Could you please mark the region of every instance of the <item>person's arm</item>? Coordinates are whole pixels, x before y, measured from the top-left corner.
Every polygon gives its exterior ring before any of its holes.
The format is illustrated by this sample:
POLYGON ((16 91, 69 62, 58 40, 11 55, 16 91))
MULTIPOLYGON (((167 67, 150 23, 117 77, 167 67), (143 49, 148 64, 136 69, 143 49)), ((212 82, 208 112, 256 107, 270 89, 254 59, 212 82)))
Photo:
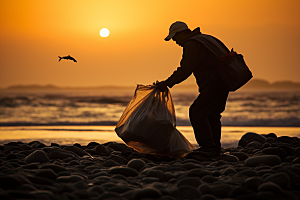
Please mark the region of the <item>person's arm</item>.
POLYGON ((184 45, 182 59, 180 63, 180 65, 166 81, 165 79, 165 84, 170 88, 179 83, 183 81, 189 77, 197 66, 198 66, 200 61, 206 56, 206 51, 205 47, 196 41, 192 40, 190 41, 189 41, 184 45))

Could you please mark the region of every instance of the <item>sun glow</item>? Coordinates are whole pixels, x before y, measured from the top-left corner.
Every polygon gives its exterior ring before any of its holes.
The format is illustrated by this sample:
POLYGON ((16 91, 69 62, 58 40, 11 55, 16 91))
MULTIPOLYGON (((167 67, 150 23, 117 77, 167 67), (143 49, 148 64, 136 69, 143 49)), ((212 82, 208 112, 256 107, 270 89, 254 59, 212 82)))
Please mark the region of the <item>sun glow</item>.
POLYGON ((101 38, 102 37, 106 37, 109 36, 110 33, 108 29, 106 28, 102 28, 99 33, 100 33, 101 38))

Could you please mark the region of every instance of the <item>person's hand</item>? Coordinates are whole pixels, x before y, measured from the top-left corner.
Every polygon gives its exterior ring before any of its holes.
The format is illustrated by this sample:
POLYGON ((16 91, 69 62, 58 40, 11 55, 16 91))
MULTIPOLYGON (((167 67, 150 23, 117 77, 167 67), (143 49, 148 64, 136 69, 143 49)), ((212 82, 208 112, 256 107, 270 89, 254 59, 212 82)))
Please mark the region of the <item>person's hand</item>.
POLYGON ((161 82, 156 83, 156 87, 162 92, 165 92, 163 91, 167 90, 167 83, 166 85, 165 81, 161 81, 161 82))

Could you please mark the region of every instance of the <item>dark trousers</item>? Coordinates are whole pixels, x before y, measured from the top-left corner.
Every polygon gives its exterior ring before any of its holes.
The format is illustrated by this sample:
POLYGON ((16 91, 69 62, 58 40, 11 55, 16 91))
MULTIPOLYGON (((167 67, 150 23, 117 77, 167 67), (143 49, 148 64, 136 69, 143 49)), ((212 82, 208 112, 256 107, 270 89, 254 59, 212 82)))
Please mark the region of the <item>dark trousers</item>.
POLYGON ((194 130, 195 137, 198 144, 202 147, 212 149, 219 151, 221 147, 220 138, 221 140, 221 114, 225 109, 225 107, 228 95, 228 90, 225 89, 223 85, 219 83, 212 84, 206 87, 200 93, 197 98, 190 107, 189 111, 189 115, 192 126, 194 130))

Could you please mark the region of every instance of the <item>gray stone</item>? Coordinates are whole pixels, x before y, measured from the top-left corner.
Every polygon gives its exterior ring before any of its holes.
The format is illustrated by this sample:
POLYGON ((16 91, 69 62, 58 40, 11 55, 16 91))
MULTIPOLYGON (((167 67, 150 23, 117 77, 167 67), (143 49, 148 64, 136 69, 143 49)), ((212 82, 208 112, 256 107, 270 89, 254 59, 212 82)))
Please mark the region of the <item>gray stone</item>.
POLYGON ((178 181, 177 186, 178 187, 179 187, 183 185, 191 186, 197 188, 203 183, 201 182, 200 178, 196 177, 186 177, 178 181))
POLYGON ((80 157, 88 155, 88 153, 82 149, 76 146, 69 146, 63 149, 69 151, 70 151, 78 155, 78 156, 82 156, 80 157))
POLYGON ((243 152, 230 152, 230 154, 235 156, 240 160, 238 161, 243 161, 247 159, 248 157, 249 159, 249 155, 247 153, 243 152))
POLYGON ((215 159, 220 160, 222 160, 230 162, 238 162, 239 161, 238 157, 237 157, 233 155, 225 154, 223 154, 219 156, 215 159))
POLYGON ((212 183, 218 180, 219 179, 211 175, 205 175, 204 178, 203 176, 201 180, 208 183, 212 183))
POLYGON ((104 188, 98 185, 94 185, 96 186, 92 186, 92 187, 88 189, 88 192, 95 192, 99 194, 101 194, 105 192, 105 190, 103 189, 104 188))
POLYGON ((226 184, 225 184, 221 183, 223 184, 218 184, 210 186, 210 194, 212 194, 218 197, 222 198, 226 198, 230 194, 231 190, 232 189, 230 185, 226 184))
POLYGON ((264 181, 261 177, 257 177, 257 176, 255 177, 251 177, 247 178, 244 182, 246 188, 254 191, 257 191, 258 187, 263 183, 264 183, 264 181))
POLYGON ((127 167, 121 167, 115 166, 117 167, 113 167, 111 168, 109 173, 112 174, 119 174, 123 175, 127 177, 133 177, 138 176, 138 172, 134 169, 127 167))
POLYGON ((206 184, 201 184, 198 188, 198 189, 202 194, 206 194, 209 193, 210 187, 209 185, 205 183, 206 184))
POLYGON ((53 180, 55 180, 57 178, 57 174, 51 169, 41 169, 36 173, 36 177, 37 176, 50 179, 53 180))
POLYGON ((262 184, 258 187, 258 192, 267 191, 276 192, 281 190, 281 187, 276 184, 272 182, 266 182, 262 184))
POLYGON ((246 148, 250 148, 248 147, 253 148, 261 148, 262 146, 263 145, 259 142, 257 141, 253 141, 249 143, 246 145, 246 148))
POLYGON ((45 152, 41 150, 37 150, 27 156, 25 159, 25 162, 29 163, 38 162, 42 163, 44 162, 48 162, 49 160, 49 158, 45 152))
POLYGON ((61 172, 68 171, 65 167, 59 165, 53 164, 45 164, 47 165, 43 165, 40 169, 52 169, 56 174, 57 172, 57 174, 61 172))
POLYGON ((197 168, 195 169, 193 169, 187 172, 187 176, 190 177, 197 177, 201 178, 206 175, 211 175, 211 172, 209 171, 197 168))
POLYGON ((286 155, 286 151, 283 149, 279 147, 270 147, 263 149, 262 152, 269 155, 276 155, 280 157, 280 158, 284 158, 286 155))
POLYGON ((177 190, 181 199, 199 199, 201 196, 202 195, 200 191, 194 187, 192 186, 183 185, 179 187, 178 186, 177 190))
POLYGON ((67 182, 65 183, 70 182, 75 182, 84 180, 83 177, 82 177, 78 175, 73 175, 69 176, 61 176, 56 179, 57 182, 67 182))
POLYGON ((261 155, 263 156, 259 156, 251 157, 245 160, 245 166, 252 167, 254 167, 260 164, 265 164, 270 166, 279 165, 281 163, 281 159, 278 156, 274 155, 261 155))
POLYGON ((113 160, 109 159, 105 161, 102 165, 106 167, 108 167, 119 166, 120 164, 113 160))
POLYGON ((266 141, 266 137, 263 136, 259 134, 251 132, 248 132, 242 136, 241 139, 244 139, 249 142, 256 141, 260 142, 261 143, 267 142, 266 141))
POLYGON ((165 176, 163 172, 159 170, 152 170, 154 169, 150 170, 146 173, 146 177, 154 177, 159 178, 159 180, 163 182, 167 180, 166 179, 165 176))
POLYGON ((265 182, 272 182, 276 184, 282 188, 286 188, 288 187, 290 183, 290 179, 288 175, 287 174, 283 172, 278 172, 280 173, 276 173, 269 176, 264 179, 265 182))
POLYGON ((108 149, 103 145, 100 144, 98 145, 94 148, 94 152, 95 150, 98 154, 102 155, 100 154, 108 154, 108 149))
POLYGON ((134 190, 133 199, 137 200, 145 198, 149 198, 156 199, 162 196, 162 193, 157 189, 153 187, 145 187, 147 188, 143 188, 135 191, 134 190))
POLYGON ((140 171, 145 165, 145 161, 144 161, 141 159, 134 159, 130 160, 127 164, 127 168, 128 167, 132 168, 138 171, 140 171))
POLYGON ((237 172, 234 168, 230 167, 227 168, 222 171, 222 173, 223 175, 236 174, 237 172))
POLYGON ((75 157, 74 153, 72 152, 60 149, 54 149, 48 152, 48 157, 51 159, 65 159, 71 157, 75 157))
POLYGON ((202 196, 201 196, 200 200, 217 200, 217 197, 211 194, 206 194, 202 196))

